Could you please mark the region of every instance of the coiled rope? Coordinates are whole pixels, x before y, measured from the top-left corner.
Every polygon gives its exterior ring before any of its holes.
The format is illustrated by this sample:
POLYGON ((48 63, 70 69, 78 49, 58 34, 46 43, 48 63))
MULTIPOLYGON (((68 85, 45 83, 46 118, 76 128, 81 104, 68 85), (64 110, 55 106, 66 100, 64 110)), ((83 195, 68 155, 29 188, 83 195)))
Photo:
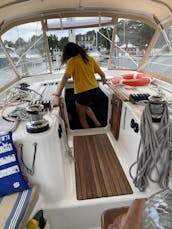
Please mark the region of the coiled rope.
POLYGON ((168 110, 167 103, 164 104, 164 108, 160 123, 159 124, 159 128, 156 130, 155 126, 153 126, 151 113, 150 110, 150 104, 148 103, 145 107, 142 114, 140 128, 140 132, 141 138, 137 156, 137 160, 130 167, 129 172, 134 184, 140 191, 144 191, 147 187, 149 183, 149 180, 153 182, 158 183, 162 188, 167 187, 169 175, 170 166, 172 162, 172 123, 169 116, 168 110), (135 178, 132 174, 132 170, 135 165, 136 167, 136 173, 135 178))
POLYGON ((21 107, 22 108, 17 107, 17 106, 24 104, 28 99, 30 94, 30 92, 28 91, 24 91, 17 88, 13 88, 8 91, 7 92, 5 97, 0 102, 0 116, 3 117, 5 109, 9 106, 16 106, 17 108, 15 110, 13 113, 18 117, 18 120, 26 120, 28 118, 28 114, 27 116, 25 109, 21 107))

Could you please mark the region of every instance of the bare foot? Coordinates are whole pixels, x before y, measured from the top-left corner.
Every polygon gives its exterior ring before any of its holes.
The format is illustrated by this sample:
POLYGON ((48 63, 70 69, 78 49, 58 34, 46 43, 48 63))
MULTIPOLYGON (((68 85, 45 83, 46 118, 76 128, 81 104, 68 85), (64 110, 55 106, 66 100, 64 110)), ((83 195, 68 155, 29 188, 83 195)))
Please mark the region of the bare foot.
POLYGON ((93 124, 95 124, 95 127, 101 127, 101 123, 98 121, 97 121, 93 124))

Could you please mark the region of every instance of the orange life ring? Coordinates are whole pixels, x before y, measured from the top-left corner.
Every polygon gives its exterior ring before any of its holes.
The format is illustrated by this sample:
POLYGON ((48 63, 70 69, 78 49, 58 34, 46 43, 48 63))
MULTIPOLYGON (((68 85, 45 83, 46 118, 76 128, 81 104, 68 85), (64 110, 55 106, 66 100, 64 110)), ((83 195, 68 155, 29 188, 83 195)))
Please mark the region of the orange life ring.
POLYGON ((138 73, 134 74, 123 74, 119 76, 112 78, 111 80, 113 84, 123 84, 131 86, 143 86, 148 84, 152 81, 152 77, 146 74, 142 73, 138 73))

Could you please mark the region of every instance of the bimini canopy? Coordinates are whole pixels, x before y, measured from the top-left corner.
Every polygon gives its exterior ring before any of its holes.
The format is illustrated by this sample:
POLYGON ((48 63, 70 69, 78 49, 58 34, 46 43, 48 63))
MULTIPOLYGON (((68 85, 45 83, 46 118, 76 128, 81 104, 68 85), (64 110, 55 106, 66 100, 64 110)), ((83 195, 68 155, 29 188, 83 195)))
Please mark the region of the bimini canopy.
POLYGON ((153 22, 155 21, 163 25, 172 23, 172 16, 171 18, 172 10, 172 0, 110 0, 65 0, 61 1, 53 0, 0 0, 0 25, 2 30, 10 24, 30 18, 31 19, 38 17, 44 17, 57 14, 64 16, 64 14, 68 14, 77 13, 82 15, 88 13, 93 13, 97 12, 97 14, 101 15, 105 13, 111 13, 114 15, 132 15, 139 16, 153 22))

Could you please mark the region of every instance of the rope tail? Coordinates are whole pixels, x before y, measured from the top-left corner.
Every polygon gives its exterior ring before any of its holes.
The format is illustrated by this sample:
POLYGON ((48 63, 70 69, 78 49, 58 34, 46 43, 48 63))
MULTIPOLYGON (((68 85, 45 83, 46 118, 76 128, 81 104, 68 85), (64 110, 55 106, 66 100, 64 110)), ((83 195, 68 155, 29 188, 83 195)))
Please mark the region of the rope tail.
POLYGON ((156 130, 155 126, 153 126, 151 114, 150 109, 150 104, 148 103, 143 111, 141 119, 140 128, 140 132, 141 138, 136 161, 130 166, 129 172, 134 184, 140 191, 144 191, 148 186, 149 180, 153 182, 158 183, 162 188, 167 187, 169 175, 170 166, 172 161, 172 124, 170 121, 167 104, 165 102, 163 113, 159 124, 159 128, 156 130), (136 172, 134 177, 132 174, 132 170, 135 165, 136 167, 136 172))

